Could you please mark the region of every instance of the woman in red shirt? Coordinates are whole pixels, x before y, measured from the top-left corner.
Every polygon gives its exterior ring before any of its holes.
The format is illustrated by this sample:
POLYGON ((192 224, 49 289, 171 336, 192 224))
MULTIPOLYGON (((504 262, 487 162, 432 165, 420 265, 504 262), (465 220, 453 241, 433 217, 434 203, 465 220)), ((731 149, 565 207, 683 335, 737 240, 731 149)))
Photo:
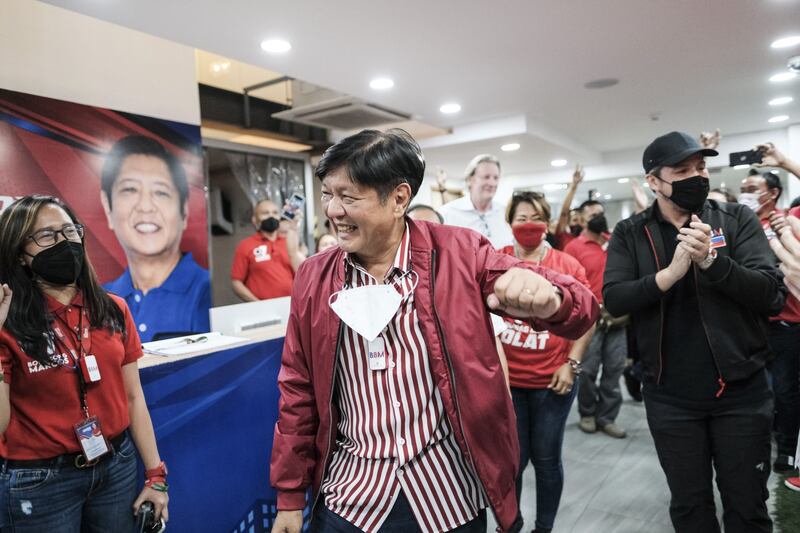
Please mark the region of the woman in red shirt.
POLYGON ((25 196, 0 213, 0 281, 4 282, 0 304, 0 360, 3 372, 0 387, 0 429, 5 429, 0 444, 0 525, 2 531, 29 532, 132 531, 135 512, 145 500, 153 502, 156 515, 167 519, 166 469, 158 454, 153 428, 140 383, 136 360, 143 354, 132 317, 123 299, 105 293, 98 283, 83 244, 84 229, 70 209, 58 199, 47 196, 25 196), (146 468, 145 485, 137 497, 137 449, 146 468))
MULTIPOLYGON (((574 343, 545 331, 534 331, 522 321, 505 318, 507 328, 500 336, 507 357, 512 396, 516 414, 518 435, 520 443, 520 469, 516 483, 517 497, 519 503, 522 489, 522 475, 529 461, 533 464, 536 478, 537 507, 536 533, 552 531, 563 487, 563 472, 561 453, 566 420, 576 393, 575 382, 580 371, 580 361, 593 333, 593 328, 574 343)), ((533 192, 514 193, 507 209, 506 218, 513 232, 515 244, 501 249, 505 253, 564 274, 570 275, 589 287, 584 268, 572 257, 551 247, 543 237, 547 233, 551 210, 543 195, 533 192)), ((520 512, 518 524, 522 525, 520 512)))

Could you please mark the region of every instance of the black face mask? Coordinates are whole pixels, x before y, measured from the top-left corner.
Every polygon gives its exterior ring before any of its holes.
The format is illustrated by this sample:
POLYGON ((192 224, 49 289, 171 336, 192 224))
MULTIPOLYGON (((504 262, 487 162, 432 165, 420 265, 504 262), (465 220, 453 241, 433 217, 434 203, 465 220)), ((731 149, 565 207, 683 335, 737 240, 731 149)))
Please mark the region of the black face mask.
POLYGON ((608 225, 607 220, 604 214, 595 217, 591 219, 587 222, 587 229, 592 232, 598 234, 608 233, 608 225))
POLYGON ((672 194, 669 198, 672 202, 680 208, 693 213, 699 212, 703 207, 710 189, 709 179, 698 175, 678 181, 672 182, 672 194))
POLYGON ((577 237, 581 233, 583 228, 579 225, 574 225, 570 226, 570 233, 575 237, 577 237))
POLYGON ((271 233, 275 231, 279 228, 279 220, 274 217, 270 217, 261 221, 260 226, 260 230, 267 233, 271 233))
POLYGON ((42 251, 32 258, 31 270, 45 281, 57 285, 66 285, 74 283, 82 273, 84 252, 82 243, 63 240, 55 245, 42 251))

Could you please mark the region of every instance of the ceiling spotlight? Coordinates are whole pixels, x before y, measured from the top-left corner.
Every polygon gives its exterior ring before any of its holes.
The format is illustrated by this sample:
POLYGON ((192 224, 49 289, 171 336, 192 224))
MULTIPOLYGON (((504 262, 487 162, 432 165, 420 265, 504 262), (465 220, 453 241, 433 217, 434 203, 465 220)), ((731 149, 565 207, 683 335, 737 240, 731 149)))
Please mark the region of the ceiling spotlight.
POLYGON ((543 190, 547 191, 551 191, 562 190, 569 188, 567 184, 561 184, 555 183, 557 184, 546 184, 542 186, 543 190))
POLYGON ((625 184, 629 182, 631 180, 628 178, 620 178, 616 181, 621 184, 625 184))
POLYGON ((602 197, 606 200, 609 200, 613 198, 614 197, 610 194, 606 194, 602 197))
POLYGON ((771 43, 771 48, 777 49, 791 47, 800 44, 800 36, 796 35, 783 38, 776 40, 771 43))
POLYGON ((550 162, 551 166, 556 167, 562 167, 566 165, 567 164, 567 160, 563 159, 555 159, 550 162))
POLYGON ((778 97, 773 99, 768 102, 768 105, 773 106, 778 106, 787 104, 792 102, 793 98, 789 96, 785 96, 783 97, 778 97))
POLYGON ((269 39, 261 42, 261 48, 266 52, 274 54, 279 54, 288 52, 291 48, 291 44, 287 41, 282 39, 269 39))
POLYGON ((777 115, 779 116, 774 116, 769 119, 768 120, 769 123, 776 123, 783 122, 789 120, 789 116, 787 115, 777 115))
POLYGON ((501 146, 501 150, 505 152, 509 152, 519 150, 521 144, 517 143, 509 143, 501 146))
POLYGON ((771 82, 782 82, 792 80, 798 75, 794 72, 786 71, 788 72, 784 72, 778 73, 770 77, 769 80, 771 82))
POLYGON ((372 89, 379 90, 386 90, 391 88, 395 85, 392 79, 383 77, 385 78, 378 78, 371 80, 369 85, 372 89))
POLYGON ((746 164, 739 164, 741 165, 736 165, 732 168, 735 170, 740 170, 749 168, 750 165, 746 164))
POLYGON ((461 105, 457 103, 445 103, 439 108, 441 113, 447 114, 451 114, 458 113, 461 109, 461 105))

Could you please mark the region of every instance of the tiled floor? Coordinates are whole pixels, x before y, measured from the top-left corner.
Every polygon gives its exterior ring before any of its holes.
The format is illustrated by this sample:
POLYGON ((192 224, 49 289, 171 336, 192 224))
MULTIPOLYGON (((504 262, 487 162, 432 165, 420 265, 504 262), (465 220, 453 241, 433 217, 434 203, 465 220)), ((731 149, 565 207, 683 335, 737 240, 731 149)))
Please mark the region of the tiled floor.
MULTIPOLYGON (((668 513, 669 493, 665 478, 660 468, 645 417, 644 406, 627 397, 617 422, 628 431, 627 439, 614 439, 601 433, 587 435, 577 428, 578 415, 574 407, 567 424, 564 449, 565 484, 554 533, 673 533, 668 513)), ((533 468, 529 466, 525 474, 522 501, 522 511, 525 522, 523 533, 531 532, 535 519, 535 480, 533 468)), ((770 477, 770 493, 776 488, 776 475, 770 477)), ((491 517, 489 531, 494 531, 494 523, 491 517)), ((718 497, 717 508, 722 509, 718 497)))

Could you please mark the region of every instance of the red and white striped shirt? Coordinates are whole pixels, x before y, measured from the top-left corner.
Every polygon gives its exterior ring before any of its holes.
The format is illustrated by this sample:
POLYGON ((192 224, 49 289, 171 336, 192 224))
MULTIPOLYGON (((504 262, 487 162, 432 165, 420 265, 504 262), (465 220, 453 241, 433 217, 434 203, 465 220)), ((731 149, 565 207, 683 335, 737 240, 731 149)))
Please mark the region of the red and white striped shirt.
MULTIPOLYGON (((340 414, 336 448, 321 488, 326 507, 364 531, 377 531, 390 512, 400 491, 404 491, 422 531, 429 532, 449 531, 472 520, 487 505, 481 486, 472 468, 465 462, 445 413, 442 401, 431 371, 425 341, 419 328, 413 292, 417 277, 412 272, 409 232, 407 226, 391 270, 386 274, 384 282, 393 284, 404 298, 396 314, 382 333, 386 349, 386 370, 370 370, 368 363, 368 341, 345 325, 337 362, 337 404, 340 414)), ((346 260, 346 286, 351 287, 378 284, 376 280, 348 256, 346 260)))

